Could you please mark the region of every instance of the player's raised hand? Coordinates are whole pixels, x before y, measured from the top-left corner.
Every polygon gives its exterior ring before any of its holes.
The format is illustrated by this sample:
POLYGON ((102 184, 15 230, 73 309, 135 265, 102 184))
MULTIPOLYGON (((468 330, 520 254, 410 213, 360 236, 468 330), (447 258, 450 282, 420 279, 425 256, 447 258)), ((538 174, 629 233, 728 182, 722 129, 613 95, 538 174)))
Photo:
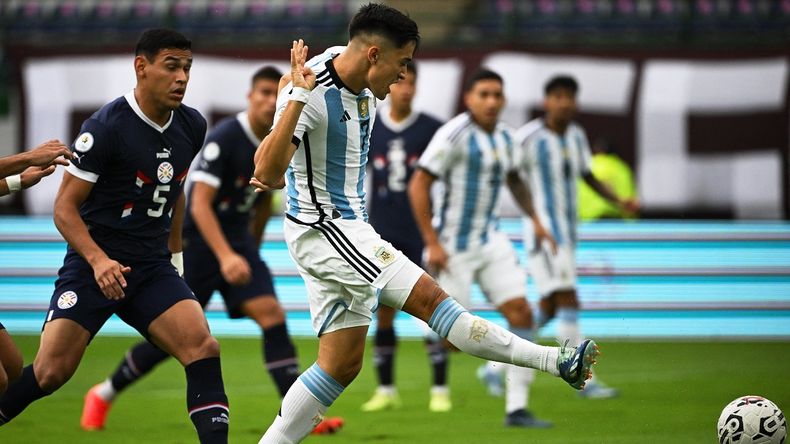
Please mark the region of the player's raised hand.
POLYGON ((57 167, 53 164, 45 167, 33 166, 26 169, 20 174, 21 184, 22 188, 25 189, 29 188, 37 184, 44 177, 51 175, 57 167))
POLYGON ((45 167, 51 165, 61 165, 68 166, 69 162, 65 159, 71 159, 73 156, 71 150, 59 140, 53 139, 42 143, 32 150, 28 151, 24 154, 27 158, 29 165, 34 166, 45 167))
POLYGON ((299 41, 293 41, 290 55, 291 63, 291 80, 294 87, 299 87, 311 90, 314 88, 316 81, 315 73, 309 68, 304 66, 307 60, 308 48, 302 39, 297 40, 299 41))
POLYGON ((426 246, 426 262, 429 273, 434 274, 446 268, 449 256, 446 251, 439 243, 437 243, 426 246))
POLYGON ((220 261, 220 270, 223 277, 228 283, 234 286, 242 286, 247 284, 251 281, 252 272, 248 262, 243 256, 235 253, 231 253, 219 259, 220 261))
POLYGON ((112 300, 119 300, 125 297, 124 289, 127 285, 124 275, 131 272, 131 268, 123 265, 116 261, 109 258, 105 258, 93 265, 95 279, 105 297, 112 300))

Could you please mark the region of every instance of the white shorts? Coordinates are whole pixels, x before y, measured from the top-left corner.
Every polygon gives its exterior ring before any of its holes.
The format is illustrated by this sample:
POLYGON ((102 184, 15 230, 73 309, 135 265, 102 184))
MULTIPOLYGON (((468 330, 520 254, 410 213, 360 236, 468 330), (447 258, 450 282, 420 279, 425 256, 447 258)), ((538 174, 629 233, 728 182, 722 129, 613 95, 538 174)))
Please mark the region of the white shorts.
POLYGON ((518 257, 510 241, 504 233, 495 232, 490 235, 488 243, 473 249, 461 252, 451 253, 446 268, 437 275, 437 282, 441 288, 468 310, 471 306, 471 290, 473 283, 477 282, 483 293, 490 302, 498 307, 508 301, 526 296, 526 275, 518 260, 518 257))
POLYGON ((560 245, 556 255, 551 252, 548 248, 542 248, 528 253, 528 262, 530 274, 533 279, 541 298, 546 297, 557 291, 564 290, 573 290, 576 286, 577 275, 576 274, 576 264, 574 247, 570 245, 560 245))
POLYGON ((307 225, 288 219, 284 220, 284 234, 289 250, 306 285, 307 289, 313 327, 318 335, 341 329, 369 325, 380 302, 398 309, 402 308, 416 282, 424 272, 391 244, 381 238, 369 224, 360 220, 333 219, 307 225))

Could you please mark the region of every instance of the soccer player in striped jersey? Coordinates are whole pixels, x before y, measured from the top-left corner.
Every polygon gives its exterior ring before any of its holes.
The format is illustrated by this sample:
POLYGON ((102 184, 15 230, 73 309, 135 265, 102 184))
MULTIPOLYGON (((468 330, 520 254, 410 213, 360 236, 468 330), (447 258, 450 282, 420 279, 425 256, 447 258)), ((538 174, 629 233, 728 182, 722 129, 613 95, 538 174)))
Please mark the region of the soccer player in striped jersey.
MULTIPOLYGON (((372 193, 369 206, 370 223, 377 232, 416 264, 422 263, 423 245, 419 231, 413 218, 407 192, 407 185, 415 169, 417 161, 442 123, 424 113, 413 111, 412 103, 416 90, 417 69, 414 63, 409 62, 405 79, 391 86, 389 106, 379 111, 372 131, 370 145, 372 164, 372 193)), ((397 340, 394 328, 395 309, 382 304, 377 311, 377 326, 375 334, 374 361, 379 384, 373 396, 362 406, 362 410, 370 412, 399 407, 400 399, 395 386, 394 363, 397 340)), ((430 332, 425 341, 433 371, 433 382, 429 404, 429 411, 448 412, 452 407, 447 386, 447 348, 434 332, 430 332)))
POLYGON ((256 151, 253 183, 262 190, 286 186, 288 198, 284 232, 290 252, 307 287, 313 325, 319 336, 318 361, 300 376, 283 399, 279 412, 259 443, 300 443, 361 369, 368 327, 379 302, 416 316, 462 351, 484 358, 535 368, 560 376, 574 388, 582 388, 598 353, 594 342, 589 339, 576 348, 543 347, 523 339, 479 317, 474 316, 446 294, 424 271, 386 241, 367 222, 364 185, 371 127, 375 116, 376 100, 385 99, 391 85, 403 78, 420 38, 416 23, 404 14, 388 6, 373 3, 362 6, 349 24, 349 41, 346 47, 334 47, 306 62, 308 49, 301 40, 292 43, 290 78, 283 79, 273 129, 256 151))
MULTIPOLYGON (((50 140, 29 151, 0 159, 0 197, 5 195, 28 188, 36 184, 43 178, 53 173, 58 165, 68 166, 68 159, 72 159, 71 150, 58 140, 50 140)), ((0 325, 0 396, 6 391, 8 384, 14 382, 22 374, 23 360, 21 354, 1 322, 0 325)))
MULTIPOLYGON (((514 145, 510 128, 498 120, 505 102, 502 77, 492 71, 481 68, 470 77, 465 88, 464 99, 467 111, 452 119, 439 129, 419 161, 418 168, 409 184, 409 193, 415 216, 426 246, 426 264, 436 277, 439 285, 467 308, 471 307, 471 290, 473 283, 477 282, 486 297, 506 319, 513 335, 533 341, 533 317, 526 298, 526 276, 511 243, 505 234, 497 230, 496 207, 502 185, 506 183, 520 206, 526 213, 535 218, 529 191, 521 180, 512 161, 514 145), (443 196, 431 205, 430 190, 436 180, 443 184, 443 196)), ((552 424, 535 417, 527 407, 529 385, 534 378, 535 369, 507 364, 505 426, 546 428, 552 424)), ((553 242, 536 218, 536 236, 553 242)))
POLYGON ((186 404, 201 443, 228 443, 229 409, 222 378, 218 343, 211 335, 200 305, 182 278, 181 225, 184 209, 183 183, 191 162, 203 143, 207 123, 198 111, 182 104, 192 67, 191 42, 179 33, 166 29, 145 30, 138 41, 134 56, 135 89, 103 106, 85 121, 73 145, 73 160, 66 170, 54 206, 54 222, 69 245, 55 287, 41 337, 41 344, 33 364, 25 367, 20 378, 0 398, 0 425, 12 420, 31 403, 56 391, 74 374, 90 341, 114 313, 159 347, 171 353, 184 367, 187 381, 186 404))
MULTIPOLYGON (((579 176, 603 197, 629 212, 637 211, 639 203, 634 200, 621 200, 606 186, 597 180, 590 172, 591 157, 589 145, 583 128, 573 121, 577 108, 576 99, 578 84, 571 76, 557 76, 548 81, 544 89, 545 117, 530 121, 518 130, 516 137, 519 168, 523 171, 533 192, 535 208, 542 225, 549 229, 557 244, 556 254, 544 244, 535 241, 534 226, 530 219, 524 218, 524 237, 528 254, 528 266, 541 297, 536 318, 539 328, 555 317, 558 321, 558 335, 563 344, 566 340, 572 346, 578 345, 582 337, 578 323, 579 302, 576 291, 576 265, 575 258, 577 218, 576 181, 579 176)), ((617 391, 602 384, 594 377, 580 393, 581 397, 604 398, 617 396, 617 391)))

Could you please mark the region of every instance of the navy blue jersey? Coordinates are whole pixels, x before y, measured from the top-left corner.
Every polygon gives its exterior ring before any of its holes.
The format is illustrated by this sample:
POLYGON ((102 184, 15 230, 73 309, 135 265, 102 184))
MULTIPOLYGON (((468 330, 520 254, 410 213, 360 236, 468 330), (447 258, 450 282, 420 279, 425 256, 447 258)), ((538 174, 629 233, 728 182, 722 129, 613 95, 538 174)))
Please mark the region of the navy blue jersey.
POLYGON ((387 108, 378 115, 371 134, 370 149, 373 168, 372 181, 372 194, 370 199, 369 216, 370 223, 383 238, 393 242, 401 241, 409 243, 413 240, 421 245, 421 236, 414 220, 407 194, 407 186, 417 161, 429 143, 437 129, 441 126, 441 122, 423 113, 414 113, 402 122, 395 123, 389 117, 387 108))
POLYGON ((82 124, 80 134, 71 146, 75 156, 67 171, 78 178, 94 183, 92 190, 79 211, 93 239, 109 257, 118 260, 139 260, 170 255, 167 244, 171 221, 171 210, 181 192, 190 164, 202 145, 206 130, 206 121, 197 110, 182 105, 172 112, 170 120, 161 127, 143 114, 131 92, 105 105, 82 124))
MULTIPOLYGON (((260 142, 252 131, 246 111, 223 119, 209 132, 206 143, 195 162, 189 175, 189 180, 205 183, 217 189, 213 207, 225 235, 230 242, 247 239, 249 228, 251 209, 257 205, 263 197, 263 193, 255 193, 255 187, 248 185, 254 171, 254 154, 260 142)), ((184 236, 192 238, 199 235, 196 224, 187 210, 184 227, 184 236)))

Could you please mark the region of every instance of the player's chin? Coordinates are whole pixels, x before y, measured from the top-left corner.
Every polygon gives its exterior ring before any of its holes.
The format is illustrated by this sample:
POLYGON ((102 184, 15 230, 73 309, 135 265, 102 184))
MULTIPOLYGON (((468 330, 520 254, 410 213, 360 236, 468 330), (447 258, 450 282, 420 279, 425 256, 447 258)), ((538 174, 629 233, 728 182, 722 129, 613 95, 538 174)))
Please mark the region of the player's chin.
POLYGON ((182 104, 183 98, 183 94, 170 94, 167 99, 166 102, 169 107, 173 109, 177 108, 182 104))

